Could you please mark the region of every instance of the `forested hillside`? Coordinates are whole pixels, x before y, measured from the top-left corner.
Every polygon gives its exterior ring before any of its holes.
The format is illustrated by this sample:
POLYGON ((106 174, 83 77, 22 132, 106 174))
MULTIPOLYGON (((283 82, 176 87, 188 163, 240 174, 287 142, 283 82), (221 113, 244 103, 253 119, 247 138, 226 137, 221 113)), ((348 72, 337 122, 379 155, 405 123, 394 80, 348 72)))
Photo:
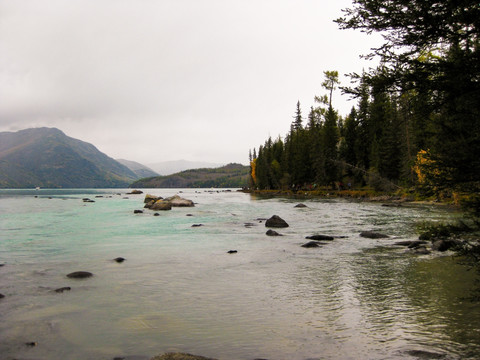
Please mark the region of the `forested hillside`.
POLYGON ((480 61, 479 43, 480 4, 474 1, 446 2, 428 1, 388 2, 372 0, 353 1, 352 8, 344 10, 345 17, 336 20, 341 29, 352 29, 367 32, 381 32, 385 40, 384 44, 367 56, 378 57, 380 66, 360 74, 350 74, 355 86, 342 90, 358 100, 348 115, 341 117, 336 110, 332 90, 339 85, 336 71, 326 71, 322 86, 326 94, 317 98, 305 117, 298 102, 290 129, 284 138, 270 139, 251 153, 251 186, 259 189, 296 188, 308 188, 318 186, 368 186, 381 190, 392 190, 399 187, 412 188, 425 195, 444 197, 466 193, 477 197, 480 190, 480 61))
POLYGON ((132 188, 208 188, 212 187, 217 188, 240 188, 247 187, 249 175, 249 167, 239 164, 230 164, 214 169, 206 168, 187 170, 172 175, 152 177, 138 180, 129 186, 132 188))

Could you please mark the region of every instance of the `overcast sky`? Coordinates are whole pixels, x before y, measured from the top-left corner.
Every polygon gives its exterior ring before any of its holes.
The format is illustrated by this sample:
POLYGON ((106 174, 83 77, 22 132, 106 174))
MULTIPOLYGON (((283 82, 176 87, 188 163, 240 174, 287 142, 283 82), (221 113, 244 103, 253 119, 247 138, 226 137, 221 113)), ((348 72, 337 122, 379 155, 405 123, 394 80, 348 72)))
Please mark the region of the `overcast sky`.
MULTIPOLYGON (((137 161, 145 164, 182 159, 220 163, 238 162, 248 164, 248 150, 263 144, 268 137, 284 136, 288 131, 299 99, 305 118, 316 95, 322 95, 323 71, 338 70, 343 84, 348 85, 345 73, 361 71, 373 65, 358 56, 378 44, 379 38, 352 31, 341 31, 333 21, 341 15, 341 9, 352 5, 348 0, 28 0, 0 0, 0 131, 16 131, 24 128, 45 126, 59 128, 69 136, 91 143, 111 157, 137 161)), ((337 92, 332 102, 342 115, 347 115, 354 102, 337 92)))

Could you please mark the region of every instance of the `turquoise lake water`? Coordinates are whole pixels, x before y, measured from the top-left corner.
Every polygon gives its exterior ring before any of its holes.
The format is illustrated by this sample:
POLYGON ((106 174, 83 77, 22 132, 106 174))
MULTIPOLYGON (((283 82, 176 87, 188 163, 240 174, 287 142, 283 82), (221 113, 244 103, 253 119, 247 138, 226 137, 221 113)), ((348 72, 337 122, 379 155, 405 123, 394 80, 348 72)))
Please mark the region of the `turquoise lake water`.
POLYGON ((169 351, 187 352, 226 360, 269 359, 474 359, 480 358, 480 305, 465 299, 474 288, 475 274, 457 263, 450 253, 425 255, 416 255, 392 244, 396 241, 417 239, 417 223, 428 220, 441 221, 456 216, 439 207, 423 206, 383 207, 381 203, 350 202, 343 200, 264 199, 233 191, 151 189, 144 192, 165 197, 178 194, 197 203, 191 208, 174 208, 153 217, 153 210, 134 215, 134 209, 142 209, 144 195, 126 195, 127 190, 0 190, 0 265, 0 293, 6 296, 0 302, 0 359, 111 359, 118 357, 145 359, 169 351), (275 214, 286 220, 290 227, 276 230, 285 236, 267 237, 264 219, 275 214), (314 233, 340 236, 320 248, 307 249, 300 246, 314 233), (389 239, 368 239, 358 236, 363 230, 374 230, 389 234, 389 239), (80 270, 91 271, 95 276, 82 280, 68 279, 65 274, 80 270), (56 294, 55 289, 70 286, 71 291, 56 294), (117 257, 127 258, 121 265, 111 260, 117 257), (96 202, 86 203, 81 200, 88 197, 96 202), (307 208, 294 208, 301 201, 307 208))

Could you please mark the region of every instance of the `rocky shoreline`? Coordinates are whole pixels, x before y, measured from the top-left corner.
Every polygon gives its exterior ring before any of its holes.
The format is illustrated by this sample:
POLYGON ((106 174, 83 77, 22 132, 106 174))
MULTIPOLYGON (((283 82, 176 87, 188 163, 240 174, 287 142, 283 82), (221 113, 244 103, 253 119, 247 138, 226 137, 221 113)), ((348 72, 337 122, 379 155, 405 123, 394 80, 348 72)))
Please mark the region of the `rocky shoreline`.
POLYGON ((254 190, 245 188, 238 191, 261 197, 282 197, 294 199, 343 199, 358 202, 363 202, 382 203, 382 206, 389 207, 416 206, 430 205, 433 206, 439 206, 456 211, 461 211, 460 206, 450 199, 438 200, 440 199, 425 199, 416 197, 415 195, 403 193, 391 193, 379 192, 371 190, 300 190, 296 191, 288 190, 254 190))

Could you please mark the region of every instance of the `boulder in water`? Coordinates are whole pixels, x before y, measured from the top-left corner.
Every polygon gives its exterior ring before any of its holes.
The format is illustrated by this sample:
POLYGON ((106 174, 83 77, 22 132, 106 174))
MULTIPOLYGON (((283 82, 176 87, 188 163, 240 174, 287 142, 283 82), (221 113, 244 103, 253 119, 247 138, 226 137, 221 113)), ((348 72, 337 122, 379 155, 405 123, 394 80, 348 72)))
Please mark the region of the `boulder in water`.
POLYGON ((316 241, 311 241, 302 245, 301 246, 301 247, 308 248, 314 248, 321 247, 319 243, 316 241))
POLYGON ((63 293, 65 291, 70 291, 71 289, 71 287, 63 287, 53 290, 57 293, 63 293))
POLYGON ((433 250, 443 252, 453 248, 461 244, 457 241, 456 240, 444 239, 439 239, 432 242, 432 248, 433 250))
POLYGON ((114 259, 115 262, 120 263, 124 262, 126 259, 122 257, 118 257, 114 259))
POLYGON ((194 205, 193 201, 188 199, 183 198, 179 197, 181 196, 175 195, 164 200, 170 202, 172 207, 194 207, 194 205))
POLYGON ((266 235, 269 236, 283 236, 283 235, 273 230, 269 229, 268 231, 267 229, 266 235))
POLYGON ((388 238, 389 236, 384 234, 372 231, 364 231, 360 233, 360 235, 361 237, 373 239, 388 238))
POLYGON ((272 217, 267 220, 266 219, 265 225, 266 227, 281 228, 289 227, 288 223, 277 215, 273 215, 272 217))
POLYGON ((305 204, 301 203, 298 204, 293 207, 298 208, 306 208, 307 206, 305 204))
POLYGON ((143 194, 143 191, 137 190, 133 190, 133 191, 126 193, 129 194, 143 194))
POLYGON ((85 271, 75 271, 77 272, 73 272, 66 275, 69 278, 78 279, 82 279, 92 277, 93 275, 92 273, 85 271))
POLYGON ((158 200, 160 200, 163 198, 155 196, 150 194, 146 194, 144 201, 144 203, 148 203, 152 201, 154 202, 158 200))
POLYGON ((158 200, 149 208, 152 210, 158 211, 163 210, 171 210, 172 206, 172 205, 170 202, 162 200, 158 200))
POLYGON ((323 240, 330 241, 334 240, 334 238, 333 236, 323 235, 314 235, 310 236, 307 236, 306 239, 315 240, 323 240))

